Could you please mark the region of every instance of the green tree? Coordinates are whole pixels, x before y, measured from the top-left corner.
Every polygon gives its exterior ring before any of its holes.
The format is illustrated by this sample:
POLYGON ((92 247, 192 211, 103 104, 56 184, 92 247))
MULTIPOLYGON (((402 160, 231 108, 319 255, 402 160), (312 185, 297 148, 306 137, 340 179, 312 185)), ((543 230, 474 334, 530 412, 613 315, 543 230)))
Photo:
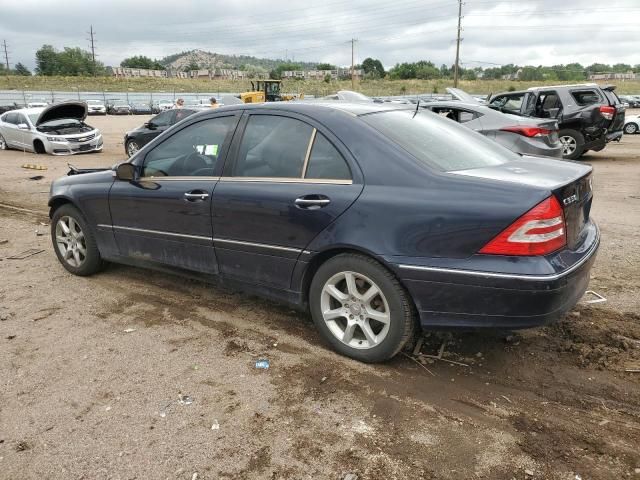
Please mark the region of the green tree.
POLYGON ((163 70, 166 68, 158 61, 142 55, 139 56, 134 56, 126 58, 120 63, 120 66, 126 68, 138 68, 154 70, 163 70))
POLYGON ((36 74, 48 76, 59 74, 58 54, 53 46, 45 44, 40 49, 36 51, 36 74))
POLYGON ((316 65, 316 70, 336 70, 337 68, 336 66, 328 63, 320 63, 316 65))
POLYGON ((17 63, 15 66, 15 72, 17 75, 24 76, 31 76, 31 72, 21 63, 17 63))
POLYGON ((368 57, 362 63, 361 67, 364 72, 365 76, 369 78, 384 78, 386 73, 382 64, 379 60, 368 57))

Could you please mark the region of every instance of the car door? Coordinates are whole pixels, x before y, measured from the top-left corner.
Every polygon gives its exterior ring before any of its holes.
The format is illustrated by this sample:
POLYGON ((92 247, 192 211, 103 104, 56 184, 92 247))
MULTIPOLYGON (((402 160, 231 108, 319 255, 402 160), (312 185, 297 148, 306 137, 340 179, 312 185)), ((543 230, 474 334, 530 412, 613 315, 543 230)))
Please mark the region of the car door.
POLYGON ((158 136, 172 125, 175 115, 175 110, 170 110, 161 113, 151 119, 150 121, 146 123, 142 132, 140 135, 140 147, 145 145, 158 136))
POLYGON ((214 242, 222 274, 240 280, 286 290, 290 287, 292 272, 299 256, 311 241, 351 205, 363 189, 362 176, 352 157, 333 134, 307 118, 287 113, 255 112, 244 116, 237 133, 233 148, 221 179, 214 191, 213 218, 214 242))
POLYGON ((10 112, 4 115, 2 134, 8 146, 16 147, 20 147, 19 138, 20 131, 17 126, 18 120, 18 114, 14 112, 10 112))
POLYGON ((137 175, 135 181, 116 180, 112 185, 109 196, 113 232, 120 255, 128 258, 145 260, 204 273, 215 274, 218 269, 212 238, 211 211, 211 196, 218 180, 231 139, 240 116, 231 112, 188 125, 174 133, 145 154, 144 158, 135 160, 137 175))
POLYGON ((26 116, 20 113, 16 113, 16 122, 15 137, 16 141, 15 145, 19 148, 23 149, 26 148, 33 149, 30 139, 31 137, 30 126, 26 116))

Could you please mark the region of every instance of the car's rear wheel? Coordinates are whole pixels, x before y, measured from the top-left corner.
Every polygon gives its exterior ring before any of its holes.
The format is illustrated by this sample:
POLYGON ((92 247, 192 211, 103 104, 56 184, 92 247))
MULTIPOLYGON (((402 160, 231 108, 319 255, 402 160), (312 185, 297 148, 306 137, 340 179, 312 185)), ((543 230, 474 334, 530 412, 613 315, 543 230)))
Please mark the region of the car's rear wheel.
POLYGON ((638 129, 638 126, 634 123, 629 123, 624 126, 624 133, 627 134, 633 134, 637 133, 638 129))
POLYGON ((559 137, 563 150, 563 158, 573 160, 577 159, 584 153, 585 147, 585 143, 583 135, 578 131, 571 129, 564 129, 559 131, 559 137))
POLYGON ((51 236, 56 255, 64 268, 76 275, 85 276, 98 272, 102 266, 102 260, 93 234, 84 218, 77 208, 69 204, 66 204, 57 209, 52 216, 51 229, 51 236))
POLYGON ((7 150, 8 148, 8 146, 3 136, 0 133, 0 150, 7 150))
POLYGON ((133 156, 139 149, 139 145, 133 140, 129 140, 126 144, 126 152, 128 156, 129 157, 133 156))
POLYGON ((342 254, 330 259, 319 267, 312 281, 309 294, 311 315, 316 326, 325 339, 340 353, 364 362, 379 362, 387 360, 396 355, 413 335, 415 321, 413 307, 408 294, 392 273, 374 260, 357 254, 342 254))

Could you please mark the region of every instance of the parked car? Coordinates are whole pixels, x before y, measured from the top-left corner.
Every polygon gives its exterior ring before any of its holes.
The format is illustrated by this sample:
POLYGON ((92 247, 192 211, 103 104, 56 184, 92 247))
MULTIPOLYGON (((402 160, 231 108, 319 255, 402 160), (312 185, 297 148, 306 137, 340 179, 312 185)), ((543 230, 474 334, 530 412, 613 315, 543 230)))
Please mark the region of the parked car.
POLYGON ((161 111, 173 109, 175 101, 165 100, 160 100, 158 103, 158 105, 161 111))
POLYGON ((100 100, 95 100, 91 99, 86 101, 88 108, 88 115, 107 115, 107 108, 104 102, 100 100))
POLYGON ((26 105, 26 108, 40 108, 45 107, 50 104, 45 100, 43 99, 39 100, 33 100, 29 101, 26 105))
POLYGON ((21 108, 15 103, 10 103, 12 104, 8 104, 0 105, 0 114, 4 113, 8 111, 15 110, 19 108, 21 108))
POLYGON ((640 115, 634 115, 630 116, 627 116, 625 120, 624 133, 627 134, 635 134, 640 132, 640 115))
POLYGON ((107 110, 110 115, 127 115, 131 114, 131 106, 127 103, 123 101, 116 101, 109 105, 107 110))
POLYGON ((182 108, 184 109, 174 109, 165 111, 155 116, 141 126, 134 130, 127 132, 124 137, 124 144, 125 152, 129 158, 145 145, 165 131, 171 126, 177 123, 195 112, 195 110, 182 108))
POLYGON ((623 103, 624 104, 626 104, 627 108, 640 108, 640 99, 638 99, 634 96, 626 96, 620 95, 619 98, 623 103))
POLYGON ((558 125, 556 120, 550 119, 536 119, 501 113, 492 109, 485 105, 457 100, 446 102, 430 102, 424 105, 424 108, 461 124, 499 143, 515 153, 526 155, 537 155, 562 158, 563 149, 558 136, 558 125))
POLYGON ((399 353, 418 327, 531 327, 556 319, 572 308, 585 292, 599 242, 599 231, 589 216, 592 199, 591 166, 543 158, 522 157, 460 125, 431 113, 401 106, 371 104, 279 102, 213 109, 193 114, 138 151, 129 161, 99 172, 73 171, 52 183, 50 201, 52 247, 66 270, 79 276, 97 273, 104 260, 190 274, 309 310, 321 335, 339 352, 365 362, 384 361, 399 353))
POLYGON ((99 130, 84 123, 87 115, 87 104, 83 102, 66 102, 54 104, 44 108, 21 109, 8 112, 0 116, 0 149, 14 148, 39 153, 47 153, 55 155, 65 155, 101 151, 103 147, 103 140, 99 130))
POLYGON ((152 113, 152 109, 150 105, 149 104, 141 103, 135 103, 131 105, 131 113, 135 115, 151 115, 152 113))
POLYGON ((600 151, 611 141, 619 141, 623 133, 625 109, 614 91, 615 86, 600 87, 596 84, 570 85, 535 87, 525 91, 500 93, 491 97, 489 104, 494 109, 507 113, 532 117, 557 119, 559 124, 559 137, 563 147, 563 158, 568 159, 578 159, 589 150, 600 151))
POLYGON ((161 112, 163 110, 161 110, 159 105, 158 102, 152 102, 150 105, 152 113, 153 114, 157 114, 161 112))

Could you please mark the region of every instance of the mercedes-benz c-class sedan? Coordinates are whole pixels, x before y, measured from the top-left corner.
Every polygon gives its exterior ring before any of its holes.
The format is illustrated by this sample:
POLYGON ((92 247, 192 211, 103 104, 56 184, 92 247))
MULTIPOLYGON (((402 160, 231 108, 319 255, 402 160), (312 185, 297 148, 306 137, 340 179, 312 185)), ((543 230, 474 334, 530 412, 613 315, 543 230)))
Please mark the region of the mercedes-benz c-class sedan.
POLYGON ((272 103, 224 107, 191 115, 140 149, 130 160, 109 169, 73 170, 53 183, 49 200, 53 247, 64 268, 77 275, 95 274, 106 261, 151 267, 204 278, 309 310, 317 328, 336 351, 365 362, 385 361, 397 354, 421 327, 531 327, 555 320, 573 307, 586 290, 599 241, 599 230, 589 216, 592 201, 591 166, 551 159, 522 157, 452 121, 420 109, 374 104, 338 104, 272 103))
POLYGON ((46 153, 56 155, 67 155, 102 151, 103 143, 101 132, 97 129, 84 123, 88 113, 88 108, 85 102, 69 101, 50 105, 44 108, 32 108, 13 110, 0 116, 0 150, 10 148, 25 150, 37 153, 46 153))

